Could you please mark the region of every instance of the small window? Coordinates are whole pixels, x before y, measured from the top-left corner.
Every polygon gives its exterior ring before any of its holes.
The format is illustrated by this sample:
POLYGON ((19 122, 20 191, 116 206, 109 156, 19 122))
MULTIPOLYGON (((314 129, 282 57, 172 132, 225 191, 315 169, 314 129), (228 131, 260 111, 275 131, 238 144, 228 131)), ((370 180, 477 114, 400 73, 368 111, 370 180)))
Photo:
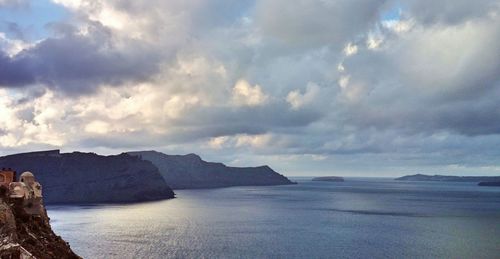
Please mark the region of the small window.
POLYGON ((0 174, 0 182, 5 182, 5 176, 2 174, 0 174))

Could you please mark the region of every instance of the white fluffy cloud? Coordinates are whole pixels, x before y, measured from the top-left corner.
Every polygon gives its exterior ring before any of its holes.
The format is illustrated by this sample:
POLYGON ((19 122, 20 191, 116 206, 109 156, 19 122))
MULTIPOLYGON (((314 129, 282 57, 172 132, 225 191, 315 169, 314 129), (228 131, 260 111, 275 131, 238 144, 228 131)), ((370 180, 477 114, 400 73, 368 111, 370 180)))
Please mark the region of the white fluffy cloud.
POLYGON ((313 83, 309 83, 307 86, 305 93, 302 93, 298 90, 294 90, 288 93, 286 100, 291 106, 292 109, 298 109, 305 105, 306 105, 314 101, 314 100, 317 96, 318 95, 320 90, 319 86, 313 83))
POLYGON ((251 86, 250 83, 245 80, 241 79, 242 80, 238 80, 232 90, 232 96, 233 100, 236 105, 256 106, 261 105, 267 102, 268 96, 264 93, 259 85, 251 86))

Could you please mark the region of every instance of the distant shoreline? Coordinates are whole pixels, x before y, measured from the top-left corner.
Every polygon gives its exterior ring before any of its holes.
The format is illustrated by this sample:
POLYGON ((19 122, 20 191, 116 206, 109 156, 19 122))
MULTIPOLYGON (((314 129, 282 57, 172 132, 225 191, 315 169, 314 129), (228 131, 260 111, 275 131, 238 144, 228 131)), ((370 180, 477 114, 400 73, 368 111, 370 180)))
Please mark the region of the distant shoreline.
POLYGON ((418 174, 413 175, 409 175, 397 178, 394 180, 403 181, 433 181, 454 182, 500 182, 500 176, 462 176, 440 175, 432 175, 418 174))
POLYGON ((334 182, 344 182, 344 178, 343 177, 335 176, 325 176, 321 177, 316 177, 312 178, 312 181, 317 181, 334 182))
POLYGON ((497 187, 500 187, 500 181, 496 181, 494 182, 479 182, 478 185, 479 186, 497 187))

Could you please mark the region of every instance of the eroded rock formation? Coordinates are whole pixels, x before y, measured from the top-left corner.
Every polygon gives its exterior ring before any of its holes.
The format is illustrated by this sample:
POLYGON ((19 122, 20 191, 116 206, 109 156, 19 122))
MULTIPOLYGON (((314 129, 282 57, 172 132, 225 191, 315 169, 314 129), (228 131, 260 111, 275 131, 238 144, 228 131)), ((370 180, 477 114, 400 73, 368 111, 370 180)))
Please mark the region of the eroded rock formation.
POLYGON ((10 199, 7 191, 3 187, 0 196, 0 258, 16 259, 19 258, 36 258, 40 259, 59 258, 80 258, 71 249, 68 243, 54 233, 51 228, 47 214, 45 209, 42 209, 39 214, 35 215, 30 214, 25 208, 25 204, 22 200, 10 199))

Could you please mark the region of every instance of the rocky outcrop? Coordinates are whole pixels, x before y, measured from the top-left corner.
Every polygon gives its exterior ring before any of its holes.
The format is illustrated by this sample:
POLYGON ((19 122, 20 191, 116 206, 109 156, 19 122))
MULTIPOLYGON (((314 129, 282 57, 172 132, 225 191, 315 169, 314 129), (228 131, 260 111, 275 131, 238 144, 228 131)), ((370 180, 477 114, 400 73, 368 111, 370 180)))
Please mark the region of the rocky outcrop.
POLYGON ((0 167, 11 167, 19 172, 28 171, 36 172, 38 181, 43 185, 45 203, 114 203, 148 201, 170 198, 174 198, 174 193, 165 182, 158 170, 152 163, 127 154, 103 156, 92 153, 75 152, 71 153, 61 153, 57 150, 17 154, 0 157, 0 167))
POLYGON ((157 167, 168 185, 175 189, 211 188, 235 186, 255 186, 274 185, 295 184, 284 176, 272 170, 269 166, 249 167, 229 167, 221 163, 207 162, 203 160, 196 154, 180 155, 169 155, 154 151, 139 151, 127 153, 151 162, 157 167))
POLYGON ((344 178, 336 176, 325 176, 323 177, 316 177, 311 180, 314 181, 318 181, 335 182, 344 182, 344 178))
POLYGON ((19 204, 9 200, 4 194, 0 199, 0 258, 35 258, 39 259, 60 258, 80 258, 71 249, 68 243, 54 233, 49 225, 49 219, 44 209, 42 215, 28 215, 19 204))
POLYGON ((413 175, 409 175, 397 178, 394 180, 413 181, 436 181, 459 182, 479 182, 483 181, 487 182, 494 181, 500 181, 500 176, 460 176, 438 175, 432 175, 417 174, 413 175))

